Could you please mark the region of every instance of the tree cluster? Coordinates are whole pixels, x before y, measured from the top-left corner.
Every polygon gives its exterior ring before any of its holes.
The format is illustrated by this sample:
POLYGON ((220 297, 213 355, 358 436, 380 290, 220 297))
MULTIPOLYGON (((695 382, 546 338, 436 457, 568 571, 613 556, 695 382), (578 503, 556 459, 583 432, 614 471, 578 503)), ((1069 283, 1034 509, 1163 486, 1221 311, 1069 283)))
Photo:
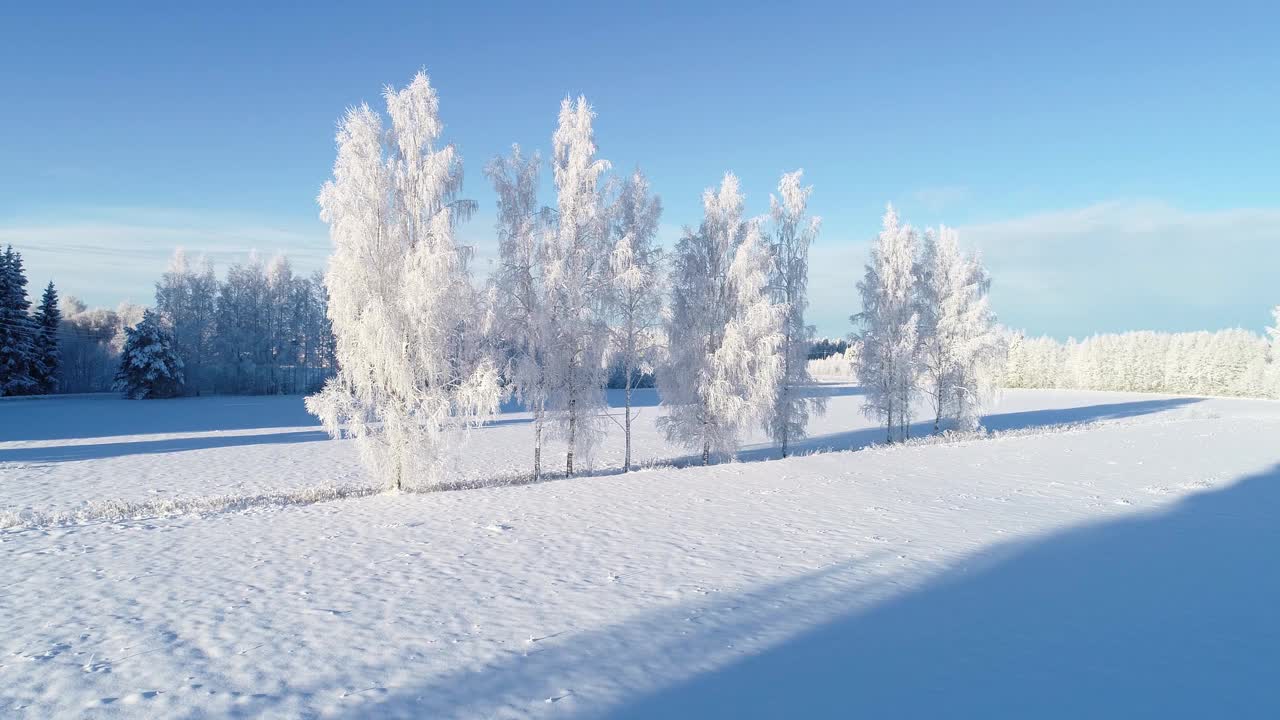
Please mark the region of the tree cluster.
MULTIPOLYGON (((208 260, 191 263, 179 248, 155 289, 154 321, 182 364, 182 394, 227 393, 253 394, 294 393, 317 390, 334 370, 334 340, 327 312, 327 292, 321 274, 295 275, 287 258, 279 255, 265 264, 254 255, 230 268, 221 281, 208 260)), ((33 312, 26 294, 21 255, 9 248, 0 259, 0 395, 99 392, 115 388, 129 331, 142 321, 146 308, 125 302, 115 309, 89 308, 75 296, 60 297, 50 282, 33 312)))
POLYGON ((211 393, 270 394, 315 391, 333 371, 333 337, 327 313, 327 294, 321 273, 304 276, 295 274, 287 257, 278 255, 265 264, 255 253, 247 261, 232 265, 220 282, 210 261, 202 258, 192 264, 179 248, 155 289, 155 313, 173 340, 174 350, 184 365, 184 392, 190 394, 211 393))
POLYGON ((999 382, 999 370, 1004 354, 1002 337, 988 303, 989 277, 976 255, 960 252, 957 232, 945 227, 920 233, 901 221, 893 207, 889 206, 863 279, 858 284, 863 310, 850 318, 861 327, 855 372, 866 393, 864 409, 868 416, 885 422, 887 442, 909 439, 915 401, 927 400, 934 432, 947 429, 973 430, 978 427, 982 408, 989 402, 999 382))
POLYGON ((850 348, 850 343, 845 339, 830 338, 824 337, 816 340, 811 347, 808 355, 808 359, 815 360, 826 358, 837 355, 842 355, 850 348))
POLYGON ((488 281, 472 292, 471 249, 455 243, 454 229, 474 207, 461 198, 462 163, 453 145, 442 144, 438 98, 423 72, 404 88, 383 93, 391 126, 367 104, 350 111, 340 125, 333 176, 319 199, 335 248, 327 277, 339 372, 308 404, 333 434, 357 437, 372 468, 394 485, 437 478, 445 449, 444 433, 472 427, 493 415, 502 396, 514 396, 533 414, 533 476, 541 477, 544 438, 563 441, 567 476, 588 467, 610 421, 625 429, 624 471, 631 468, 631 390, 657 377, 666 414, 658 421, 669 439, 700 451, 703 461, 736 451, 743 428, 762 425, 782 446, 802 436, 810 412, 822 403, 798 390, 806 383, 812 329, 804 323, 808 247, 817 233, 818 221, 805 213, 810 189, 800 185, 800 172, 784 175, 769 218, 747 218, 737 179, 731 174, 704 195, 704 218, 696 229, 687 229, 672 255, 664 255, 656 242, 661 205, 640 170, 615 178, 596 147, 593 110, 583 97, 562 101, 549 160, 555 202, 543 205, 538 198, 543 159, 514 146, 509 156, 492 159, 484 169, 498 196, 497 225, 499 256, 488 281), (613 377, 623 393, 621 418, 609 413, 605 390, 613 377))
POLYGON ((1008 360, 1004 377, 1005 386, 1015 388, 1052 388, 1280 398, 1280 306, 1274 310, 1277 325, 1268 329, 1266 338, 1244 329, 1175 333, 1145 331, 1097 335, 1078 341, 1073 338, 1063 342, 1047 337, 1030 338, 1013 333, 1008 340, 1008 360))
POLYGON ((61 317, 57 293, 52 282, 45 287, 34 313, 30 312, 31 303, 27 295, 27 279, 21 254, 8 245, 0 256, 0 396, 47 394, 58 390, 61 364, 60 339, 61 317))

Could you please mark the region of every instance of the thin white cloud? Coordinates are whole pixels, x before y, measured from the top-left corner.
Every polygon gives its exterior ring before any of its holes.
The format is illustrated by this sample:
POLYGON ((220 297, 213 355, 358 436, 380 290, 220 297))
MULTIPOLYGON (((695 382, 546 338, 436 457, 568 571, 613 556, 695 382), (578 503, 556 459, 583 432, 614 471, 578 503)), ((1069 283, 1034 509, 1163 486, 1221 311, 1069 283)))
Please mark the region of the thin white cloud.
POLYGON ((1247 208, 1194 212, 1156 201, 1104 202, 1083 208, 1050 212, 959 228, 964 242, 981 250, 993 276, 992 303, 1009 325, 1057 335, 1149 328, 1173 330, 1259 324, 1280 298, 1274 276, 1280 264, 1280 208, 1247 208))
MULTIPOLYGON (((1139 328, 1172 329, 1260 326, 1280 297, 1275 274, 1280 265, 1280 208, 1192 211, 1153 201, 1117 201, 960 227, 962 243, 981 250, 993 276, 993 305, 1003 321, 1014 327, 1061 336, 1139 328)), ((286 252, 300 272, 322 268, 329 253, 327 230, 318 219, 293 225, 167 209, 98 208, 48 219, 0 222, 0 245, 11 243, 23 252, 33 288, 53 279, 63 293, 78 295, 92 304, 113 305, 122 300, 147 303, 174 247, 183 247, 191 254, 208 254, 221 269, 257 250, 261 255, 286 252)), ((821 334, 843 335, 851 329, 847 317, 858 309, 855 285, 868 258, 871 237, 849 239, 849 233, 828 225, 811 252, 809 317, 821 334)), ((458 241, 476 247, 476 273, 487 273, 497 250, 491 214, 481 213, 460 228, 458 241)), ((667 223, 659 231, 664 246, 673 247, 680 227, 667 223)))
POLYGON ((909 197, 911 204, 931 213, 939 212, 968 200, 970 196, 969 188, 959 185, 943 185, 921 188, 911 193, 909 197))
MULTIPOLYGON (((1280 286, 1274 278, 1280 265, 1280 208, 1247 208, 1211 211, 1186 210, 1158 201, 1114 201, 1079 208, 1039 213, 959 228, 963 244, 980 250, 993 276, 992 303, 1002 321, 1016 328, 1063 337, 1132 329, 1189 330, 1241 326, 1258 330, 1269 318, 1269 309, 1280 302, 1280 286)), ((871 240, 834 240, 829 227, 810 252, 810 318, 820 334, 841 335, 852 329, 847 317, 859 308, 855 286, 869 257, 871 240)))
POLYGON ((92 304, 111 306, 120 301, 150 302, 152 290, 175 248, 182 247, 191 255, 208 255, 220 268, 247 257, 252 250, 268 256, 278 252, 289 255, 297 271, 306 272, 323 267, 329 246, 325 228, 319 221, 294 227, 248 219, 206 215, 180 210, 103 208, 62 213, 58 219, 26 219, 0 224, 0 245, 12 244, 23 256, 31 286, 42 286, 52 279, 63 294, 78 296, 92 304))

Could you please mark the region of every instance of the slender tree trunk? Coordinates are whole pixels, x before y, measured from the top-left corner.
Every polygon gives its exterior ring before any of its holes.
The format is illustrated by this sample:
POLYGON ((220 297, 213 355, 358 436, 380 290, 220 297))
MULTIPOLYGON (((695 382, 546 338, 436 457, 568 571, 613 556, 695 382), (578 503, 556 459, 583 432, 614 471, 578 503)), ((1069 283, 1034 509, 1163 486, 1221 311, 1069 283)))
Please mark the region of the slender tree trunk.
POLYGON ((542 477, 541 457, 542 453, 542 439, 546 416, 545 397, 545 369, 539 364, 539 374, 536 386, 537 390, 534 412, 535 432, 534 461, 533 477, 535 481, 541 481, 542 477))
POLYGON ((940 423, 943 413, 943 384, 940 380, 936 385, 935 390, 935 421, 933 430, 936 435, 940 431, 940 423))
POLYGON ((786 332, 784 337, 783 356, 784 361, 781 404, 779 409, 781 416, 781 457, 785 459, 788 454, 790 399, 792 339, 790 317, 792 292, 788 282, 786 296, 788 307, 786 321, 786 332))
POLYGON ((535 482, 541 481, 541 451, 543 427, 542 411, 539 409, 535 418, 535 436, 533 477, 535 482))
POLYGON ((568 433, 568 446, 566 460, 566 475, 571 478, 574 473, 574 454, 576 434, 576 391, 573 387, 573 376, 571 370, 570 377, 569 422, 568 433))
POLYGON ((887 443, 892 444, 894 440, 893 434, 894 428, 894 416, 892 406, 892 402, 891 402, 886 414, 887 418, 887 443))
POLYGON ((781 408, 781 414, 782 416, 780 425, 781 429, 781 457, 785 459, 788 455, 789 427, 789 389, 784 387, 781 408))
POLYGON ((632 394, 631 371, 629 367, 626 369, 625 390, 624 425, 625 440, 624 459, 624 473, 629 472, 631 463, 631 400, 632 394))

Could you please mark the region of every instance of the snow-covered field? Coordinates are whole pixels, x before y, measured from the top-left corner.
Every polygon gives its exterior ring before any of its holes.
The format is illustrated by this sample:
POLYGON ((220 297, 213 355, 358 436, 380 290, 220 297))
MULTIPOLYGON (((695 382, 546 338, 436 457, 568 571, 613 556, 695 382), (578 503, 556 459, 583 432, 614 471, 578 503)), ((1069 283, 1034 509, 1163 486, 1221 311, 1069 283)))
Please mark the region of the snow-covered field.
MULTIPOLYGON (((783 460, 757 437, 738 463, 613 474, 622 454, 616 431, 596 461, 602 472, 569 480, 451 492, 358 495, 368 484, 349 443, 326 440, 296 398, 217 397, 132 403, 106 397, 0 402, 0 545, 0 717, 501 717, 516 716, 745 717, 1280 717, 1280 402, 1056 391, 1012 391, 986 421, 997 438, 817 454, 783 460), (354 490, 352 497, 311 504, 282 503, 354 490), (100 519, 124 507, 135 519, 100 519)), ((508 479, 528 470, 531 429, 526 415, 511 413, 472 434, 465 455, 450 471, 454 480, 508 479)), ((858 412, 861 399, 853 388, 824 385, 831 407, 801 451, 860 449, 882 437, 858 412)), ((651 396, 639 420, 637 458, 680 463, 690 453, 664 444, 652 428, 657 409, 651 396)))

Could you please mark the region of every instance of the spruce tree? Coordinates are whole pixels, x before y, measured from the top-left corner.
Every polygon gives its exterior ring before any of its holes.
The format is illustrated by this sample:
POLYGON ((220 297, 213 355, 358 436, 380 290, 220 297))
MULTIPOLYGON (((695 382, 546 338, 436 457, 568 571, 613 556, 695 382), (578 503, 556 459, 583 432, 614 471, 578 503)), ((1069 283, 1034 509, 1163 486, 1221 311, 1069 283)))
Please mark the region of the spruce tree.
POLYGON ((35 383, 32 378, 34 326, 28 312, 30 305, 26 295, 26 279, 20 254, 10 244, 0 257, 0 396, 27 394, 34 391, 35 383))
POLYGON ((58 343, 58 332, 61 321, 61 314, 58 304, 58 296, 52 281, 44 289, 41 301, 34 318, 35 331, 34 342, 34 357, 32 378, 35 383, 35 392, 44 393, 53 393, 57 388, 58 375, 61 364, 61 355, 58 343))
POLYGON ((129 399, 145 399, 173 397, 181 393, 183 386, 183 364, 176 351, 172 337, 162 326, 159 317, 151 310, 146 310, 140 323, 132 328, 126 328, 126 340, 115 382, 115 389, 129 399))

